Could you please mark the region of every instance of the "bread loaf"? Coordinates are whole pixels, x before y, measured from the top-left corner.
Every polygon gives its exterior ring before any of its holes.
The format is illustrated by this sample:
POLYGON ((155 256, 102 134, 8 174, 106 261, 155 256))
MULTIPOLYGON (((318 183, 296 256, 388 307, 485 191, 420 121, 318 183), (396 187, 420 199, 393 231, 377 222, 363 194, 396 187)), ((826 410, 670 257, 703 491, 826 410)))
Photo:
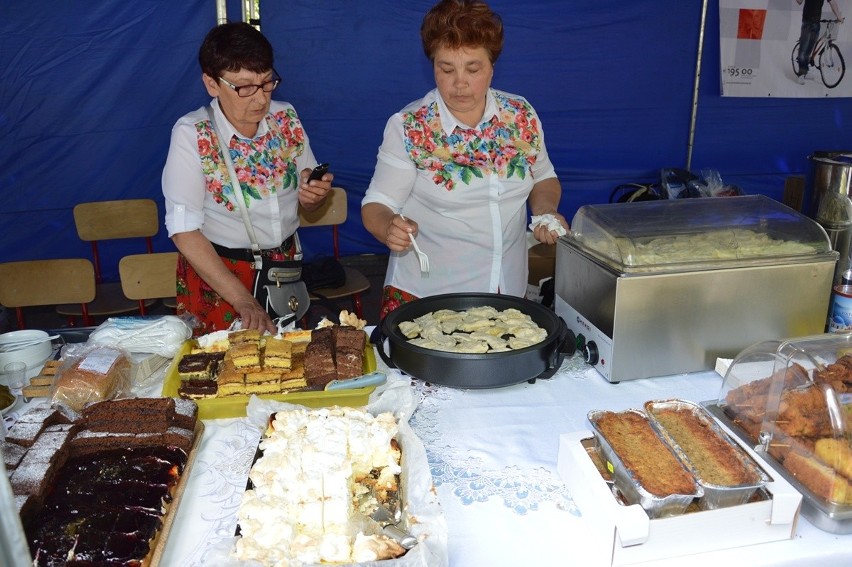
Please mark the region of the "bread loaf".
POLYGON ((122 350, 106 347, 96 347, 76 357, 69 358, 68 364, 59 369, 52 393, 52 403, 57 403, 79 412, 88 404, 114 398, 119 389, 124 387, 130 380, 130 362, 122 350))

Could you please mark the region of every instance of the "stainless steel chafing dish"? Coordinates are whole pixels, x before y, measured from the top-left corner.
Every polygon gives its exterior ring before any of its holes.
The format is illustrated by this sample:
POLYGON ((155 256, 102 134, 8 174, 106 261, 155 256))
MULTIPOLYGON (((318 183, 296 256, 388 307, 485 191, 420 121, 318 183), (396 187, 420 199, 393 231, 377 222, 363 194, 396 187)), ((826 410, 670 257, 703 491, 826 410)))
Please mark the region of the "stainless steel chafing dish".
POLYGON ((824 331, 837 253, 832 250, 824 229, 811 219, 767 197, 757 196, 688 199, 581 206, 572 222, 572 232, 557 243, 555 309, 577 337, 577 345, 589 362, 610 382, 713 369, 716 358, 732 358, 746 347, 759 341, 820 333, 824 331))

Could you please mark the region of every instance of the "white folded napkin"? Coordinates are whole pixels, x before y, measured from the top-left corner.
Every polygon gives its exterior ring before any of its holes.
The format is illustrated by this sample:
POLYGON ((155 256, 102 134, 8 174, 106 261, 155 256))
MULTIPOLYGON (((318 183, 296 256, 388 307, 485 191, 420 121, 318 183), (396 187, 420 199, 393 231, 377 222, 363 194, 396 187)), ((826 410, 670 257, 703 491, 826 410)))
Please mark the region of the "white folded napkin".
POLYGON ((558 236, 563 236, 568 233, 557 218, 551 214, 540 215, 532 216, 529 228, 530 230, 534 231, 535 227, 539 225, 544 225, 548 230, 556 232, 558 236))

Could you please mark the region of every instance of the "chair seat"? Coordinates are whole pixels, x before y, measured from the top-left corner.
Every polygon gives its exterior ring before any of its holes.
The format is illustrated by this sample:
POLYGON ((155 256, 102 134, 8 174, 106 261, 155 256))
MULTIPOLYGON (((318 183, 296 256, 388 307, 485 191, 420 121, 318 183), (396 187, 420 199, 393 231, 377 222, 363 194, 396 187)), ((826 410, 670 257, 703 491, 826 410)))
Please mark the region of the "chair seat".
MULTIPOLYGON (((137 301, 126 298, 122 290, 120 282, 109 282, 96 285, 96 297, 88 306, 89 316, 105 316, 139 312, 139 305, 137 301)), ((81 316, 82 312, 81 306, 77 304, 65 304, 56 306, 56 312, 62 315, 72 317, 81 316)), ((145 302, 146 307, 154 304, 156 300, 151 298, 145 302)))
POLYGON ((329 299, 333 299, 350 296, 370 289, 370 281, 360 272, 352 268, 344 267, 346 275, 346 283, 342 286, 335 288, 321 288, 316 290, 310 294, 311 299, 315 300, 324 298, 329 299))

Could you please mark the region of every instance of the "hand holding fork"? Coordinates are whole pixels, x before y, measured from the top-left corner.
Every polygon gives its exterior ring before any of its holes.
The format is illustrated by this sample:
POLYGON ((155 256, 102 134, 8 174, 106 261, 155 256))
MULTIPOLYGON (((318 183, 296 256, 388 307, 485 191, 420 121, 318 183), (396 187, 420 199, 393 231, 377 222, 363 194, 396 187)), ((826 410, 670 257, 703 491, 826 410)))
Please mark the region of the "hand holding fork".
MULTIPOLYGON (((414 248, 419 260, 421 273, 423 275, 427 275, 430 271, 430 267, 428 255, 423 252, 419 247, 412 233, 408 233, 409 238, 414 248)), ((407 221, 407 219, 399 212, 401 220, 407 221)))

